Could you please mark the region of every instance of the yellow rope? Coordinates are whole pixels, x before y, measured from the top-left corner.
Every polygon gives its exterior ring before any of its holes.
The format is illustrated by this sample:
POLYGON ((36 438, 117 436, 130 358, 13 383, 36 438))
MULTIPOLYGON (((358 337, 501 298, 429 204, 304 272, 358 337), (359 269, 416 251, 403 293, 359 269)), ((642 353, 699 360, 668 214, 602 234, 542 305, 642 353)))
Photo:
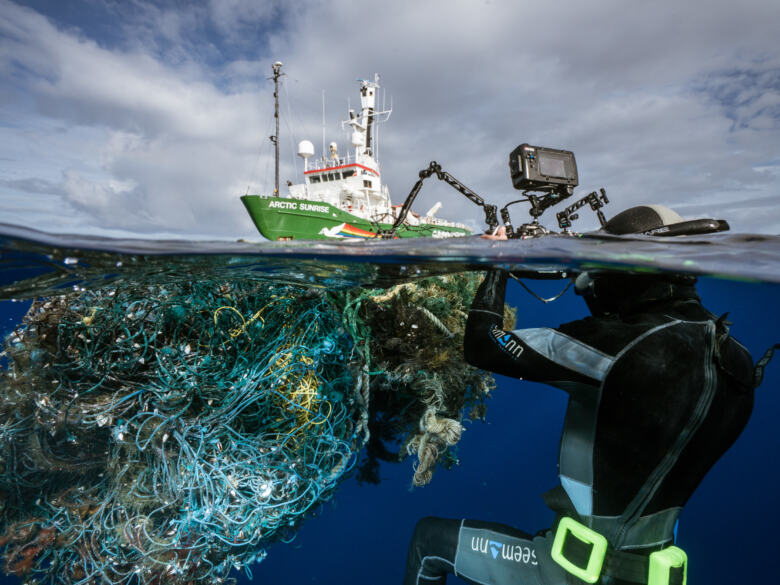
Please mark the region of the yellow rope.
MULTIPOLYGON (((295 416, 298 426, 290 432, 291 436, 311 425, 320 425, 328 420, 333 411, 332 403, 321 398, 319 392, 319 384, 315 373, 311 367, 315 363, 312 358, 300 355, 297 359, 298 363, 308 366, 306 373, 299 377, 295 384, 289 383, 282 386, 288 400, 284 410, 296 410, 295 416), (328 408, 327 414, 321 413, 319 407, 324 403, 328 408)), ((281 381, 286 382, 288 375, 292 373, 292 353, 283 353, 273 365, 280 369, 277 376, 281 381)))
POLYGON ((85 325, 89 327, 92 323, 97 312, 99 308, 98 307, 94 307, 93 306, 91 315, 83 317, 82 321, 85 325))
MULTIPOLYGON (((306 371, 294 382, 287 380, 293 373, 294 365, 292 352, 284 352, 287 348, 282 348, 282 352, 276 360, 273 365, 276 370, 277 378, 281 382, 279 390, 286 399, 283 409, 289 411, 295 410, 296 428, 289 432, 290 438, 295 442, 295 435, 310 425, 321 425, 329 419, 333 411, 333 406, 329 401, 322 398, 319 393, 319 385, 316 373, 313 369, 314 360, 306 356, 297 356, 296 363, 306 366, 306 371), (327 406, 327 415, 320 411, 323 404, 327 406)), ((261 316, 270 303, 255 313, 247 320, 242 313, 235 308, 227 305, 217 308, 213 315, 215 327, 218 323, 219 314, 223 311, 231 311, 237 314, 242 324, 227 331, 231 339, 247 333, 247 329, 251 324, 259 319, 264 327, 265 322, 261 316)), ((288 340, 292 340, 294 336, 291 331, 287 336, 288 340)), ((289 329, 289 325, 285 323, 282 330, 289 329)), ((291 307, 287 306, 285 312, 290 313, 291 307)))
POLYGON ((264 307, 258 311, 247 321, 241 313, 240 311, 230 306, 221 306, 214 313, 214 324, 217 325, 219 313, 224 310, 230 310, 236 313, 242 321, 242 326, 230 329, 228 332, 231 338, 234 339, 243 333, 246 333, 246 328, 259 318, 264 327, 265 323, 261 316, 266 307, 264 307))

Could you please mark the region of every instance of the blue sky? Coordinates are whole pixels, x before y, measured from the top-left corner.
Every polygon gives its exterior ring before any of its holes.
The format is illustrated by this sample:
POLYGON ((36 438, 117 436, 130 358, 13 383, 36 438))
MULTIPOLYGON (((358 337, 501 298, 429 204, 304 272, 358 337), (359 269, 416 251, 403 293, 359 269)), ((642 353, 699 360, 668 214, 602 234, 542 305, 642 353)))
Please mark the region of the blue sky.
MULTIPOLYGON (((612 200, 607 216, 639 202, 669 204, 687 219, 704 216, 726 217, 736 232, 780 233, 780 113, 780 56, 776 53, 780 6, 775 0, 660 2, 601 0, 592 2, 460 1, 301 0, 297 2, 228 0, 195 3, 104 0, 0 2, 0 220, 51 231, 179 237, 258 237, 238 198, 246 192, 267 192, 272 186, 270 64, 281 59, 286 75, 282 92, 282 179, 299 182, 301 167, 294 157, 295 143, 305 138, 320 146, 323 89, 326 97, 327 141, 346 142, 339 123, 346 116, 347 98, 356 104, 357 80, 378 74, 395 111, 379 133, 383 174, 395 202, 401 203, 420 171, 433 159, 492 203, 514 200, 506 165, 508 152, 522 141, 576 151, 582 193, 604 186, 612 200)), ((426 184, 418 204, 421 210, 442 199, 440 215, 481 225, 480 211, 443 185, 426 184)), ((582 218, 579 229, 596 228, 595 218, 582 218)))

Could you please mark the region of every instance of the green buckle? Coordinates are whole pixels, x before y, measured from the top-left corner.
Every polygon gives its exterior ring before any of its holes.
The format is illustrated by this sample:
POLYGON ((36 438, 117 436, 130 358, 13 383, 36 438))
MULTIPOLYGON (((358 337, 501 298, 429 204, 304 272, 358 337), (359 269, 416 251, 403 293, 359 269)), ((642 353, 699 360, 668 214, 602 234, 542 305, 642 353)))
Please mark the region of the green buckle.
POLYGON ((564 517, 559 522, 552 548, 551 555, 552 559, 568 572, 588 583, 596 583, 600 576, 602 567, 605 559, 608 546, 606 538, 597 532, 569 517, 564 517), (564 556, 563 549, 568 538, 576 538, 583 544, 592 546, 586 568, 576 565, 564 556))
POLYGON ((652 553, 649 558, 648 585, 669 585, 671 581, 671 577, 672 569, 681 568, 683 572, 682 585, 686 585, 687 579, 687 555, 683 550, 675 546, 672 546, 665 549, 658 551, 652 553))

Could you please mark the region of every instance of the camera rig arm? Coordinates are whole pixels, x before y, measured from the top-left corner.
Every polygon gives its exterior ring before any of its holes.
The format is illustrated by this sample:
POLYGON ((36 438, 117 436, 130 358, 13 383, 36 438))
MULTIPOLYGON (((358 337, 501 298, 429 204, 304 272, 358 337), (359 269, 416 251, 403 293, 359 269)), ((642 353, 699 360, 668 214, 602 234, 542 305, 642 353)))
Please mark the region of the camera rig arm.
POLYGON ((539 218, 544 212, 548 208, 555 205, 572 194, 570 191, 565 189, 556 190, 540 195, 535 195, 524 191, 525 198, 508 202, 500 211, 501 219, 506 229, 508 239, 536 237, 550 233, 548 229, 539 224, 539 218), (532 222, 523 224, 517 228, 512 225, 508 208, 518 203, 530 203, 531 207, 528 212, 533 218, 532 222))
POLYGON ((601 209, 605 204, 609 203, 605 189, 601 188, 599 193, 594 191, 556 214, 558 222, 560 228, 567 232, 570 227, 572 221, 578 219, 579 215, 575 212, 589 203, 592 210, 596 212, 597 216, 602 227, 606 224, 606 219, 601 209))
MULTIPOLYGON (((527 198, 513 201, 504 206, 500 211, 501 220, 506 228, 507 238, 524 238, 535 237, 552 232, 538 223, 539 216, 549 207, 556 204, 570 195, 565 193, 561 194, 552 193, 539 197, 527 194, 527 198), (529 201, 531 205, 529 212, 535 219, 530 223, 523 224, 516 229, 512 225, 508 208, 512 205, 529 201)), ((592 192, 556 214, 559 226, 564 233, 568 233, 573 221, 579 218, 578 210, 587 205, 596 213, 602 227, 607 223, 601 208, 609 202, 605 189, 601 188, 599 192, 592 192)))
POLYGON ((491 230, 498 228, 497 211, 496 206, 485 202, 483 198, 478 195, 450 174, 442 169, 436 161, 431 161, 428 167, 419 172, 419 177, 403 204, 391 229, 378 231, 378 236, 384 238, 394 238, 396 232, 405 220, 416 197, 421 189, 423 181, 434 174, 441 180, 447 183, 474 203, 483 208, 485 215, 485 220, 491 230))

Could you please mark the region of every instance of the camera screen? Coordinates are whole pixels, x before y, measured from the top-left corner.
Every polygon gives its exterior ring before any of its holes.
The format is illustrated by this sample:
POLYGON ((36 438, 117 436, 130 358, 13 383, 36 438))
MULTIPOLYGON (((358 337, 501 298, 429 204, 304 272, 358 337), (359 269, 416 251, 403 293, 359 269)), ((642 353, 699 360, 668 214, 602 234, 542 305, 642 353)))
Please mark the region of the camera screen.
POLYGON ((565 169, 565 163, 563 159, 542 154, 539 157, 539 168, 541 174, 550 177, 568 178, 565 169))

